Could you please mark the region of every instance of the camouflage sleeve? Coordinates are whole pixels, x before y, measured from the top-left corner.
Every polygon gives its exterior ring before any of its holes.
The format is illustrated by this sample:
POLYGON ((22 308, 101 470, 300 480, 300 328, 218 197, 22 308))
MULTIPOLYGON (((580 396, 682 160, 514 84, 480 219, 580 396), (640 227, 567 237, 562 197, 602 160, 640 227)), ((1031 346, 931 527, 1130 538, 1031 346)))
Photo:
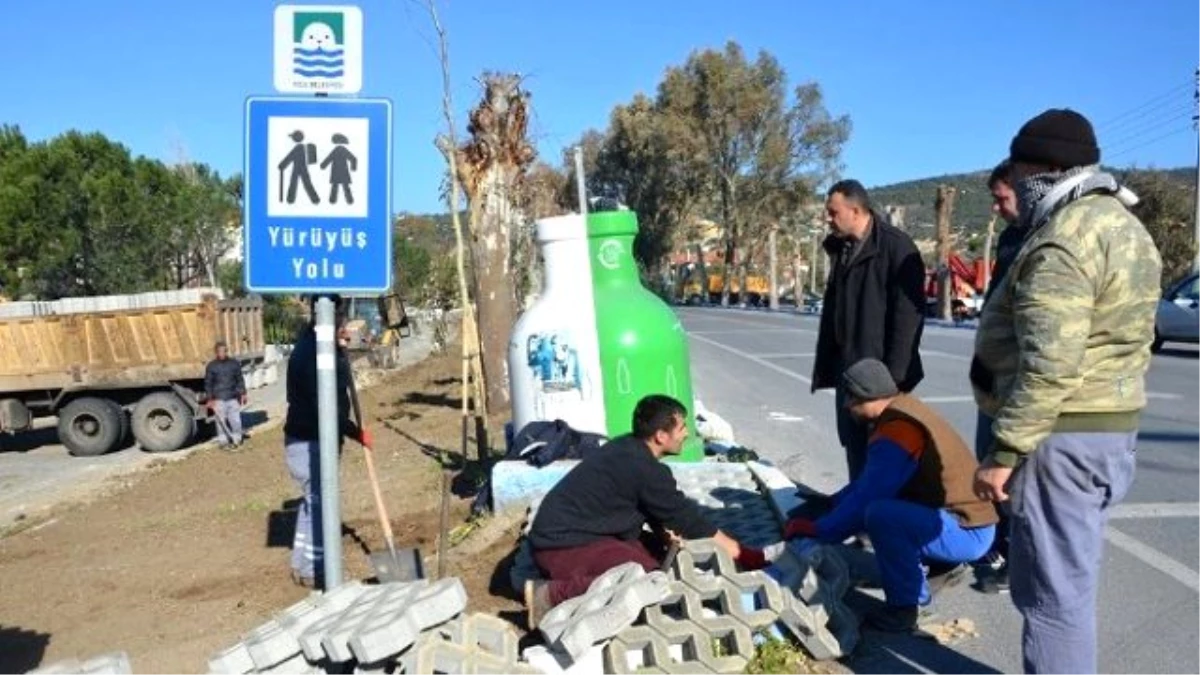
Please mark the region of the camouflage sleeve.
POLYGON ((1013 310, 1019 358, 1016 382, 995 416, 993 458, 999 465, 1014 466, 1020 456, 1033 452, 1051 431, 1065 401, 1082 383, 1081 365, 1091 326, 1094 302, 1094 285, 1086 264, 1065 248, 1048 243, 1030 252, 1021 264, 1013 291, 1013 310))

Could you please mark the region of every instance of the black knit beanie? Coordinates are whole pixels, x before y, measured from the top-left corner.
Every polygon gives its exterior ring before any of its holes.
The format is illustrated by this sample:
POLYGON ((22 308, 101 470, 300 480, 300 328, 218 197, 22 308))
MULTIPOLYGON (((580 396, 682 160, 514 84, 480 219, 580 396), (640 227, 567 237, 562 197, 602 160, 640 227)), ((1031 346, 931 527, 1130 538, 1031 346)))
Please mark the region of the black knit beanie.
POLYGON ((1096 164, 1100 162, 1100 152, 1092 125, 1083 115, 1068 109, 1050 109, 1033 118, 1024 124, 1010 144, 1010 161, 1068 169, 1096 164))

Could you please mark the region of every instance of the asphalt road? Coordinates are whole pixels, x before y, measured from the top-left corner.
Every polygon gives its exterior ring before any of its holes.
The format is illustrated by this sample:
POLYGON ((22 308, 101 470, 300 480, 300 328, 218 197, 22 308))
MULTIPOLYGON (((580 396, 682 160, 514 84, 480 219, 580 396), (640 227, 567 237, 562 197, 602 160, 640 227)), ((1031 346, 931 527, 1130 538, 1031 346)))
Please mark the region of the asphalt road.
MULTIPOLYGON (((1147 380, 1150 402, 1142 417, 1136 480, 1124 503, 1115 509, 1108 530, 1098 616, 1101 672, 1200 672, 1200 548, 1200 415, 1200 361, 1196 347, 1169 348, 1154 357, 1147 380)), ((693 382, 697 398, 732 424, 738 441, 783 468, 794 481, 828 493, 846 481, 845 457, 836 439, 833 396, 827 392, 809 393, 818 319, 813 316, 719 308, 679 308, 679 315, 690 336, 693 382)), ((948 647, 914 637, 872 637, 870 645, 849 664, 857 672, 1020 672, 1020 618, 1007 595, 982 595, 965 583, 940 593, 934 605, 934 621, 971 618, 979 635, 948 647)), ((927 326, 921 346, 927 376, 915 392, 941 412, 968 440, 973 439, 976 411, 966 376, 975 336, 972 329, 927 326)))

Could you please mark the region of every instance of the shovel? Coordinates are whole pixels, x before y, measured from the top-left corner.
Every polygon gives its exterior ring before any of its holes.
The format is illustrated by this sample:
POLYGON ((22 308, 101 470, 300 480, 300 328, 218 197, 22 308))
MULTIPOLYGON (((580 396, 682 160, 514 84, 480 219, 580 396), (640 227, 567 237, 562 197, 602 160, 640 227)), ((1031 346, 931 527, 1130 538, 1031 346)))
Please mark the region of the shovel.
MULTIPOLYGON (((368 556, 376 577, 381 583, 409 581, 425 578, 419 550, 415 548, 396 549, 389 517, 382 496, 373 460, 373 447, 364 443, 365 457, 370 482, 388 551, 369 553, 368 556)), ((349 389, 354 413, 360 429, 365 428, 357 391, 352 373, 349 379, 349 389)))

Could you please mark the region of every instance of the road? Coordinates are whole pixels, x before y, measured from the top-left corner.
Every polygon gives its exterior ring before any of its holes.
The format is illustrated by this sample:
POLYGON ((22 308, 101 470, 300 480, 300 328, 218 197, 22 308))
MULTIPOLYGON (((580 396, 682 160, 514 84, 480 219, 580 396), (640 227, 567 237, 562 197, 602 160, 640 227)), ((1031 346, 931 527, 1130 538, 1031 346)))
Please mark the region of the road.
MULTIPOLYGON (((1136 480, 1125 502, 1115 509, 1108 530, 1098 614, 1101 672, 1200 672, 1196 646, 1200 641, 1200 422, 1200 360, 1194 346, 1155 355, 1146 381, 1150 401, 1142 416, 1136 480)), ((697 398, 732 424, 738 441, 783 468, 794 481, 828 493, 846 481, 845 457, 836 439, 833 396, 827 392, 809 393, 818 324, 815 316, 719 308, 680 308, 678 312, 690 338, 693 382, 697 398)), ((1020 672, 1020 618, 1007 595, 982 595, 964 584, 941 593, 933 606, 937 622, 963 617, 973 620, 979 635, 949 647, 914 637, 873 637, 874 645, 849 663, 855 672, 1020 672)), ((967 376, 975 332, 969 329, 927 326, 921 345, 926 377, 916 392, 946 417, 965 438, 973 440, 976 412, 967 376)))
MULTIPOLYGON (((170 453, 144 453, 136 444, 98 457, 73 457, 58 441, 55 417, 37 420, 34 430, 0 438, 0 532, 11 526, 36 520, 42 512, 66 501, 85 499, 102 492, 115 478, 141 470, 156 461, 181 459, 213 444, 206 442, 212 436, 202 436, 201 441, 182 450, 170 453)), ((277 382, 250 391, 248 404, 242 419, 248 433, 253 433, 278 419, 285 407, 285 384, 286 362, 279 362, 277 382)), ((211 425, 201 425, 202 434, 211 429, 211 425)))

